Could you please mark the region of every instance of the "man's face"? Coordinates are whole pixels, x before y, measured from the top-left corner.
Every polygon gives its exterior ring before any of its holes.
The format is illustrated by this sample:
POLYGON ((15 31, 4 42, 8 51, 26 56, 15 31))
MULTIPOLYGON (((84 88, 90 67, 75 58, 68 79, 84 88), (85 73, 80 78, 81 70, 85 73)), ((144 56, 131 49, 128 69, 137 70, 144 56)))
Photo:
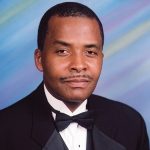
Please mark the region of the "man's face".
POLYGON ((35 52, 35 59, 36 65, 39 70, 43 72, 44 83, 51 94, 58 99, 68 102, 78 102, 80 103, 89 97, 95 88, 101 71, 103 59, 102 48, 102 40, 100 34, 100 30, 98 24, 96 20, 85 17, 60 17, 54 16, 49 20, 48 27, 48 31, 46 36, 43 50, 41 51, 37 49, 35 52))

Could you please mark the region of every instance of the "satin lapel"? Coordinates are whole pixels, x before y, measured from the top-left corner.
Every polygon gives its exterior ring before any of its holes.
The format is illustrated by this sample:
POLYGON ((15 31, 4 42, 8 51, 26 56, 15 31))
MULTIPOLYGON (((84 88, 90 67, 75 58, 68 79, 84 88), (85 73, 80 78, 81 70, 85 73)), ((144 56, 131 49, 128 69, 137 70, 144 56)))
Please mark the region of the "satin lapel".
POLYGON ((99 130, 94 126, 93 131, 93 140, 94 150, 126 150, 126 148, 124 146, 117 142, 112 139, 99 130))
POLYGON ((67 146, 66 145, 62 139, 59 133, 58 133, 55 129, 53 133, 46 144, 42 150, 68 150, 67 146))
POLYGON ((93 140, 91 139, 93 139, 92 135, 92 131, 90 130, 88 130, 87 133, 87 139, 86 150, 94 150, 93 147, 93 140))
POLYGON ((33 117, 32 115, 33 120, 32 129, 32 137, 37 144, 41 145, 41 148, 44 150, 68 150, 66 145, 64 143, 59 133, 56 131, 52 115, 51 108, 48 103, 44 93, 43 84, 41 84, 38 89, 37 89, 33 95, 33 117))
POLYGON ((90 110, 94 110, 95 112, 94 118, 95 122, 94 121, 93 136, 93 142, 95 149, 91 149, 94 150, 100 150, 98 149, 105 150, 125 150, 124 146, 123 146, 117 142, 112 139, 116 136, 115 135, 117 130, 116 126, 114 126, 111 124, 115 121, 113 120, 117 120, 117 117, 116 119, 114 115, 112 118, 112 115, 109 110, 111 109, 110 104, 111 103, 107 100, 105 98, 92 95, 91 95, 89 99, 88 100, 87 109, 90 110))
POLYGON ((33 99, 33 113, 32 120, 33 118, 32 129, 32 137, 34 141, 43 147, 44 147, 48 140, 52 135, 54 130, 55 130, 55 126, 53 120, 51 110, 49 105, 46 99, 44 91, 43 84, 41 84, 38 89, 34 92, 32 99, 33 99))

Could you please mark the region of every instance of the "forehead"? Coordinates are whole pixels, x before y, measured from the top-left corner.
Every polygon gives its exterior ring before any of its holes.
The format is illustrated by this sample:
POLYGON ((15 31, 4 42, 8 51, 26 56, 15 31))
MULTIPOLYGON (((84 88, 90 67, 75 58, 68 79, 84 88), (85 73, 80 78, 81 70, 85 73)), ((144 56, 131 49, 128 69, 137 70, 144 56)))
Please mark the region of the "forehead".
POLYGON ((91 18, 83 16, 73 16, 61 17, 57 16, 53 16, 49 19, 48 24, 48 29, 49 27, 53 27, 56 26, 54 27, 61 26, 66 26, 70 24, 74 24, 75 23, 76 25, 80 24, 80 25, 82 24, 84 26, 95 26, 96 28, 98 27, 99 29, 99 25, 96 19, 95 18, 91 18))
POLYGON ((67 17, 63 17, 53 16, 48 22, 48 32, 51 36, 60 37, 60 36, 64 38, 70 38, 70 39, 74 37, 74 38, 85 39, 85 40, 87 39, 91 40, 93 39, 101 41, 101 38, 99 25, 96 19, 85 17, 71 17, 73 16, 67 17))

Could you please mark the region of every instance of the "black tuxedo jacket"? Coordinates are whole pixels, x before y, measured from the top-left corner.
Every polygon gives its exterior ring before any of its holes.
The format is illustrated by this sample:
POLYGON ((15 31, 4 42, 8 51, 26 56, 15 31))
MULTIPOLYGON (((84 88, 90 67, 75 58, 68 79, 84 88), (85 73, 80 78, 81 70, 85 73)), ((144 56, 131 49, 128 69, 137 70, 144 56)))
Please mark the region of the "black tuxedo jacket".
MULTIPOLYGON (((62 139, 60 135, 55 128, 55 124, 53 120, 50 107, 47 101, 44 93, 43 84, 41 84, 35 91, 28 96, 16 103, 11 106, 0 111, 0 149, 3 150, 68 150, 62 139)), ((88 100, 87 108, 90 110, 95 110, 96 113, 94 117, 95 118, 94 127, 90 135, 92 136, 93 148, 89 148, 91 141, 87 137, 87 150, 149 150, 148 136, 146 131, 145 124, 141 115, 131 108, 121 103, 110 100, 99 96, 91 95, 88 100)))

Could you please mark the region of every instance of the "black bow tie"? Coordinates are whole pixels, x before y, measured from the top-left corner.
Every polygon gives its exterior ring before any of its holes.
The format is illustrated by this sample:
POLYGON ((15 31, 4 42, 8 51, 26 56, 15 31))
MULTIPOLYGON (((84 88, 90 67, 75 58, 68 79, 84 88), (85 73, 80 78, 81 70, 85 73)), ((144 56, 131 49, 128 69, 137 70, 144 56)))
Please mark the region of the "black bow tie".
POLYGON ((94 119, 93 120, 94 112, 92 111, 86 111, 88 112, 84 112, 80 114, 73 116, 69 116, 63 113, 57 112, 56 115, 56 121, 55 119, 56 125, 59 131, 61 131, 68 127, 70 123, 75 122, 82 126, 83 127, 87 129, 92 129, 93 125, 94 119))

